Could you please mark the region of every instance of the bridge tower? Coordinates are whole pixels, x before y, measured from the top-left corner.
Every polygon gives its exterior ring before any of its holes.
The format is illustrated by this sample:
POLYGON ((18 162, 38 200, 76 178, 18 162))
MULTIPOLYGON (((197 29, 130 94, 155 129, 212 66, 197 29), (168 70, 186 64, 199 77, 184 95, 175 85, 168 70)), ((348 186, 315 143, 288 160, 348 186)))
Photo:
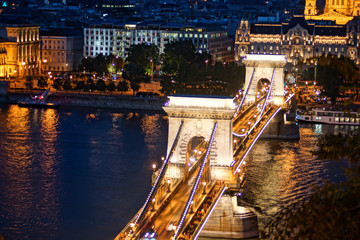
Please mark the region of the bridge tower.
POLYGON ((245 88, 249 90, 245 101, 249 104, 254 103, 258 99, 261 88, 264 84, 271 85, 271 103, 284 108, 282 109, 271 122, 261 136, 263 138, 292 139, 299 139, 299 127, 293 122, 287 121, 287 113, 289 110, 284 104, 284 69, 286 62, 285 55, 272 55, 248 54, 243 61, 246 67, 245 88))
POLYGON ((248 54, 243 61, 246 67, 245 89, 249 88, 246 101, 250 103, 255 101, 261 90, 259 87, 263 81, 264 82, 270 84, 272 79, 274 80, 271 90, 271 102, 277 105, 282 105, 284 102, 284 67, 286 63, 285 55, 270 55, 248 54))
MULTIPOLYGON (((179 138, 178 146, 170 160, 168 168, 166 172, 166 178, 176 179, 180 180, 186 173, 186 166, 188 147, 192 139, 202 137, 206 139, 210 138, 215 123, 218 123, 217 128, 210 152, 210 156, 209 177, 212 182, 217 180, 224 181, 229 188, 237 187, 238 180, 231 170, 231 166, 233 159, 233 137, 232 133, 233 125, 233 116, 236 110, 233 99, 228 97, 192 96, 184 96, 169 96, 170 100, 164 108, 169 118, 168 147, 168 152, 176 135, 181 121, 183 124, 179 138)), ((224 194, 220 200, 213 213, 210 217, 200 235, 200 240, 202 237, 209 238, 213 238, 240 239, 258 236, 257 219, 256 215, 244 207, 238 205, 237 200, 237 196, 233 194, 224 194)))
POLYGON ((171 147, 172 142, 176 135, 180 122, 184 122, 179 138, 178 146, 170 160, 168 169, 166 173, 168 178, 173 178, 180 179, 184 176, 186 167, 188 144, 192 139, 197 138, 210 139, 211 134, 215 123, 218 124, 210 154, 210 175, 211 180, 215 180, 230 181, 231 175, 230 165, 233 159, 233 154, 232 117, 236 109, 232 98, 228 97, 194 96, 187 96, 175 95, 169 97, 170 100, 164 108, 169 117, 168 148, 168 152, 171 147))

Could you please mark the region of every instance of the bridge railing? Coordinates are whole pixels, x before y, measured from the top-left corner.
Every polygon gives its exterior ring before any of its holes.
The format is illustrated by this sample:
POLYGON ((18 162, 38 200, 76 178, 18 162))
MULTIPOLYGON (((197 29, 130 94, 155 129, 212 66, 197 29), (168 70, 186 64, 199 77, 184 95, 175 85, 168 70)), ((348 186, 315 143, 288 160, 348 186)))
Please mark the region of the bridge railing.
POLYGON ((174 235, 175 239, 177 237, 180 231, 182 231, 184 221, 189 211, 190 206, 193 201, 197 188, 198 190, 199 183, 207 161, 209 157, 210 151, 215 135, 217 128, 218 124, 217 121, 214 125, 211 136, 209 140, 209 144, 206 152, 205 157, 201 165, 200 169, 193 187, 188 200, 185 206, 184 210, 182 214, 176 231, 174 235))
POLYGON ((126 226, 121 232, 119 235, 124 236, 123 240, 124 238, 125 240, 127 235, 132 235, 133 233, 139 225, 138 223, 143 219, 149 208, 152 203, 153 205, 153 197, 161 185, 161 183, 165 175, 166 170, 168 165, 168 163, 174 152, 177 145, 181 130, 183 125, 183 121, 181 121, 179 125, 178 130, 174 139, 170 150, 168 155, 164 161, 158 175, 152 188, 143 206, 139 211, 126 226))
POLYGON ((235 117, 238 113, 243 105, 244 102, 247 95, 249 89, 251 85, 255 71, 255 69, 254 67, 252 73, 250 77, 249 83, 244 93, 241 101, 240 104, 239 104, 237 109, 236 112, 235 112, 233 117, 235 117))
POLYGON ((217 204, 224 193, 226 189, 226 185, 222 181, 217 181, 204 198, 200 206, 196 210, 186 225, 176 239, 197 239, 200 233, 217 204))
MULTIPOLYGON (((261 127, 256 131, 254 138, 248 147, 246 147, 246 143, 249 139, 251 135, 251 133, 245 137, 244 141, 245 141, 241 146, 245 146, 245 148, 243 147, 239 147, 235 153, 234 155, 235 159, 232 165, 233 167, 233 173, 236 174, 239 168, 254 145, 263 132, 271 121, 282 108, 282 106, 280 106, 276 108, 274 107, 270 107, 272 108, 268 109, 264 116, 260 121, 256 123, 256 125, 261 127), (242 155, 240 153, 243 151, 242 155)), ((284 104, 287 104, 289 101, 294 95, 295 94, 292 94, 286 99, 284 104)), ((255 129, 254 127, 252 131, 255 129)))

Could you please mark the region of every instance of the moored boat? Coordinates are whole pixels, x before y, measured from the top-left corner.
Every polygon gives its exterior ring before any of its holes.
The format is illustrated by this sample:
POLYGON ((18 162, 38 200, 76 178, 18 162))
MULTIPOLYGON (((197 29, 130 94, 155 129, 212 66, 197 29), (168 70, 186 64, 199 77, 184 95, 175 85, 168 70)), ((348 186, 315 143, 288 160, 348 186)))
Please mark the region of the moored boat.
POLYGON ((46 90, 42 95, 32 97, 32 99, 28 99, 24 101, 21 101, 17 103, 20 107, 37 107, 50 108, 54 108, 59 106, 59 103, 57 103, 47 102, 46 100, 51 93, 50 90, 46 90))
POLYGON ((57 103, 53 103, 42 101, 38 101, 28 100, 30 101, 17 102, 18 106, 23 107, 37 107, 50 108, 54 108, 59 107, 59 104, 57 103))
POLYGON ((360 113, 358 112, 351 111, 345 110, 337 110, 322 108, 313 108, 315 109, 307 110, 302 110, 298 109, 296 112, 296 118, 298 121, 318 123, 332 124, 345 125, 360 125, 360 113))

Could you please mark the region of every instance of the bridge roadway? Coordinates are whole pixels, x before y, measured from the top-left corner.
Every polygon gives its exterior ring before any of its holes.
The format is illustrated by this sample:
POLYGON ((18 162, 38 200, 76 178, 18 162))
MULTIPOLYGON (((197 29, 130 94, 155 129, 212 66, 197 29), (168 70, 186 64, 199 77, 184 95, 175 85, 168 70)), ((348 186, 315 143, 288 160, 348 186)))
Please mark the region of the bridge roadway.
MULTIPOLYGON (((179 220, 183 211, 184 204, 189 198, 192 188, 192 184, 195 180, 195 178, 200 170, 198 168, 189 178, 188 182, 184 183, 180 189, 170 202, 168 203, 166 207, 161 213, 154 221, 153 226, 155 226, 156 234, 156 239, 170 239, 174 235, 174 231, 168 231, 167 227, 171 224, 176 224, 179 220)), ((198 202, 198 199, 194 200, 198 202)))

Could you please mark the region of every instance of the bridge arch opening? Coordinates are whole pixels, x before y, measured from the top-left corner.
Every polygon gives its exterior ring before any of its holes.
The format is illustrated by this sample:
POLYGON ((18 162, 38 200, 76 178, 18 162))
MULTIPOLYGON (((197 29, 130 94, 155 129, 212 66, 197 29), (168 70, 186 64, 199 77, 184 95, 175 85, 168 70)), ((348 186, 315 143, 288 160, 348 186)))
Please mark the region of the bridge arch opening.
POLYGON ((270 85, 271 83, 269 79, 265 78, 262 78, 258 80, 256 90, 257 95, 256 96, 256 100, 267 94, 268 90, 269 92, 270 85))
MULTIPOLYGON (((197 167, 199 166, 197 165, 202 163, 198 161, 200 161, 204 158, 209 144, 208 140, 204 137, 200 136, 195 136, 190 139, 187 144, 187 151, 186 156, 185 171, 184 173, 185 177, 188 177, 189 173, 193 167, 197 167)), ((206 165, 207 166, 205 169, 204 176, 206 176, 206 178, 209 178, 209 159, 206 165)))

